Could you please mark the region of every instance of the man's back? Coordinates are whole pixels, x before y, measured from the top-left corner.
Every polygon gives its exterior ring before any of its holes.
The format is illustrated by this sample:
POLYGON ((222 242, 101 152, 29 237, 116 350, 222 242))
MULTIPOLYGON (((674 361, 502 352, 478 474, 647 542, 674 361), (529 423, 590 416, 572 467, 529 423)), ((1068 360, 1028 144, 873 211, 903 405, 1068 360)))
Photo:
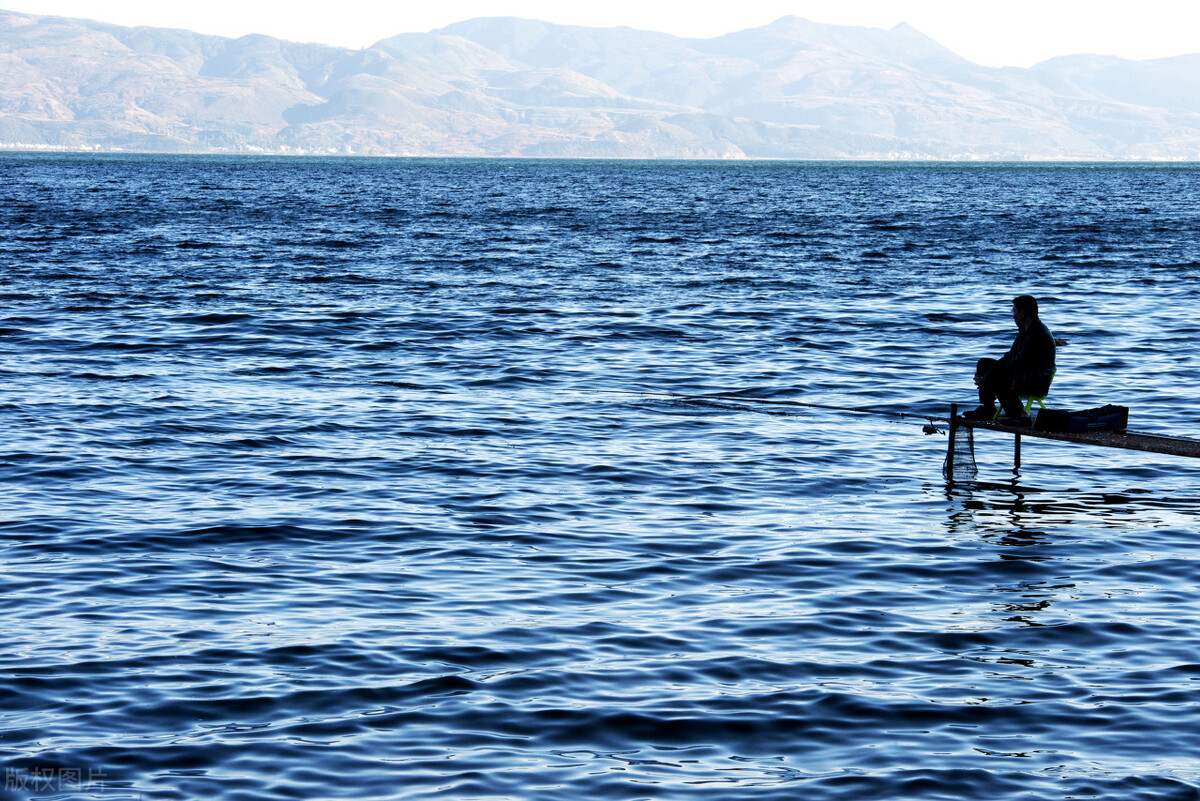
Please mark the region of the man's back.
POLYGON ((1025 327, 1019 332, 1007 354, 1001 360, 1012 367, 1014 382, 1014 387, 1017 391, 1032 394, 1044 395, 1048 390, 1056 369, 1056 348, 1053 336, 1047 326, 1037 317, 1026 323, 1025 327))

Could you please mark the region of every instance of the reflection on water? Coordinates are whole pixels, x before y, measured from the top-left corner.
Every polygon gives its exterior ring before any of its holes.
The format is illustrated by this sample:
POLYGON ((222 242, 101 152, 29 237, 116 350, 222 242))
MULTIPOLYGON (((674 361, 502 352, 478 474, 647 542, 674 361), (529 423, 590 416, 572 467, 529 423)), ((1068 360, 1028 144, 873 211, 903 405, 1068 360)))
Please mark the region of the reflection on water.
POLYGON ((1065 408, 1125 402, 1142 429, 1196 434, 1190 405, 1179 400, 1196 375, 1199 170, 1192 166, 703 164, 36 157, 8 155, 0 193, 0 552, 6 566, 0 667, 6 792, 19 798, 398 798, 913 799, 1194 798, 1200 786, 1200 616, 1195 466, 1057 444, 1026 442, 1016 475, 1009 436, 977 437, 978 475, 949 485, 938 476, 947 443, 921 426, 971 398, 974 359, 1007 347, 1010 297, 1030 291, 1064 347, 1053 401, 1065 408), (738 394, 745 402, 683 401, 639 392, 738 394))

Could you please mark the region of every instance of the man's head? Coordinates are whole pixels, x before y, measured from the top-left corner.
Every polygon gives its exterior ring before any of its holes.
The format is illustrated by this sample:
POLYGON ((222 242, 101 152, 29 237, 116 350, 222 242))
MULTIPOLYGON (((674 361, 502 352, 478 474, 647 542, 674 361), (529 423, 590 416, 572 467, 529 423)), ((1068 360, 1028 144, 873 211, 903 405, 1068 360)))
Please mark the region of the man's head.
POLYGON ((1013 299, 1013 317, 1019 329, 1024 330, 1026 322, 1033 321, 1038 320, 1038 305, 1037 301, 1033 296, 1027 295, 1022 295, 1013 299))

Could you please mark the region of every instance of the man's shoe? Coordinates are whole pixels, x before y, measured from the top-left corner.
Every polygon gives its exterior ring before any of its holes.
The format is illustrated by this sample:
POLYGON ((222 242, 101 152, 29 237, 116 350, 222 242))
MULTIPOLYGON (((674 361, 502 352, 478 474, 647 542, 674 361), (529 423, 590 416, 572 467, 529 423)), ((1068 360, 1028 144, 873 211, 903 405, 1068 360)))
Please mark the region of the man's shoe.
POLYGON ((1002 425, 1016 427, 1027 427, 1032 425, 1032 417, 1026 413, 1019 416, 1002 416, 997 422, 1002 425))
POLYGON ((962 415, 964 419, 990 421, 994 419, 996 414, 996 410, 995 406, 989 406, 981 405, 974 410, 966 412, 962 415))

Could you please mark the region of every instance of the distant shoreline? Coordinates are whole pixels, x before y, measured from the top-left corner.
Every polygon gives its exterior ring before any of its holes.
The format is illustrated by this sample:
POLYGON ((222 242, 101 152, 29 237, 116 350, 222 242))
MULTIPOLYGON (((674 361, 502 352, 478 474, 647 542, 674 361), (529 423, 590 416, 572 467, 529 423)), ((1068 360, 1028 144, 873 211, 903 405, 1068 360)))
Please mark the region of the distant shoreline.
POLYGON ((1168 158, 1124 159, 1070 158, 1047 158, 1033 157, 1025 159, 968 157, 954 158, 887 158, 870 156, 847 158, 774 158, 753 157, 733 158, 611 156, 509 156, 446 154, 377 154, 217 151, 170 151, 86 148, 65 148, 45 146, 11 145, 0 143, 0 156, 23 155, 128 156, 163 157, 266 158, 276 159, 433 161, 558 162, 677 163, 738 164, 768 163, 958 165, 1050 165, 1059 164, 1082 165, 1200 165, 1200 159, 1168 158))
POLYGON ((9 86, 0 97, 0 150, 386 157, 725 160, 1020 162, 1066 161, 1189 162, 1200 159, 1200 54, 1144 61, 1085 55, 1059 57, 1030 68, 992 68, 975 64, 907 25, 884 29, 820 24, 794 17, 713 39, 695 40, 622 28, 591 29, 512 18, 478 18, 424 34, 400 34, 358 51, 254 36, 233 39, 158 28, 127 28, 82 20, 0 12, 0 56, 8 61, 9 86))

